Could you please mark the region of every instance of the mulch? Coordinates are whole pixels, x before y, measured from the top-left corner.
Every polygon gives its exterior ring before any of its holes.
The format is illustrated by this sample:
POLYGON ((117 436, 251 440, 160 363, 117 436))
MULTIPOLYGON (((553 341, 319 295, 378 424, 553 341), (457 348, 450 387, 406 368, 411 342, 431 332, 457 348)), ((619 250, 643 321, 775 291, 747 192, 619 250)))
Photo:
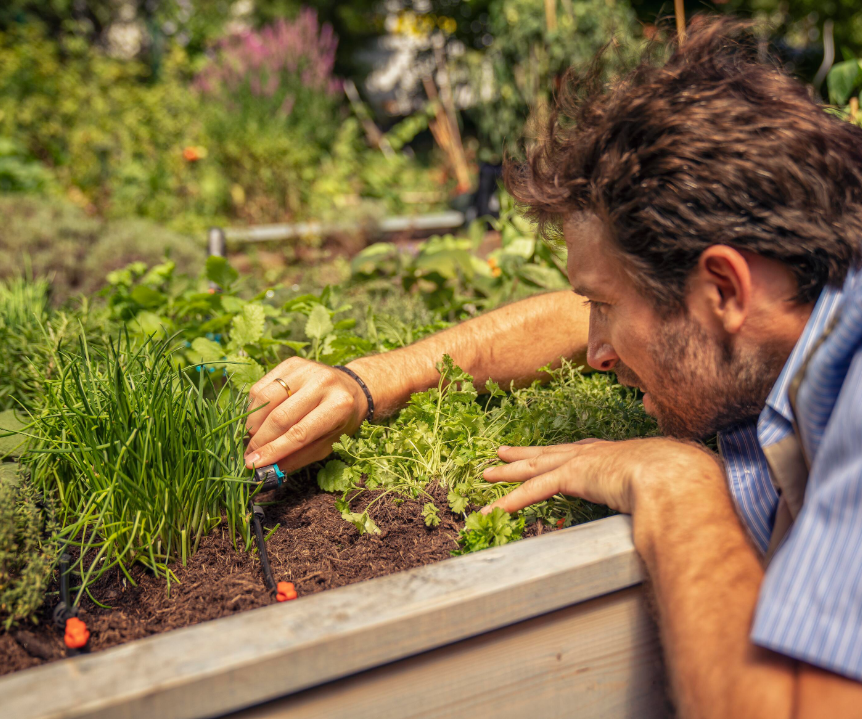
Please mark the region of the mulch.
MULTIPOLYGON (((422 501, 391 501, 390 497, 375 503, 369 513, 381 530, 381 535, 360 534, 353 525, 343 520, 335 506, 336 496, 319 492, 315 484, 291 483, 274 497, 277 503, 266 507, 265 529, 280 525, 267 542, 267 551, 276 581, 292 581, 300 597, 446 559, 457 546, 455 539, 464 519, 449 512, 445 489, 437 487, 430 490, 440 511, 441 524, 435 528, 427 528, 421 515, 422 501)), ((78 611, 91 633, 90 650, 97 651, 155 634, 271 604, 273 600, 264 586, 258 554, 235 549, 226 527, 220 526, 204 539, 185 567, 178 564, 172 568, 180 583, 171 583, 169 595, 165 578, 136 565, 130 570, 138 586, 132 586, 119 571, 104 576, 93 590, 94 597, 112 608, 104 610, 85 598, 78 611)), ((63 639, 50 620, 56 597, 43 608, 37 625, 23 625, 7 632, 0 629, 0 675, 65 658, 63 639)), ((354 511, 362 509, 379 494, 369 490, 352 505, 354 511)))

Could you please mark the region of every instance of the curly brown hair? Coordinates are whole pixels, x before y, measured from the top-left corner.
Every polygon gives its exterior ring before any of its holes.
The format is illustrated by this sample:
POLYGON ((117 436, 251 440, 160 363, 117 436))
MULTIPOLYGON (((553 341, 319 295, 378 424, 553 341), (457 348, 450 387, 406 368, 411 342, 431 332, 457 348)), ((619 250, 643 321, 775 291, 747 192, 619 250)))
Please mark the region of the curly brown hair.
POLYGON ((798 282, 797 302, 813 302, 826 284, 841 286, 849 267, 859 265, 862 233, 862 129, 823 110, 809 95, 808 89, 760 53, 750 25, 741 20, 699 17, 692 22, 688 38, 662 65, 646 57, 629 73, 609 84, 601 82, 600 58, 587 76, 567 75, 545 133, 526 152, 524 162, 507 160, 504 173, 505 186, 547 237, 560 234, 564 218, 586 212, 597 214, 606 224, 611 240, 637 286, 659 306, 669 310, 683 309, 687 280, 701 253, 712 244, 725 244, 781 261, 790 268, 798 282))

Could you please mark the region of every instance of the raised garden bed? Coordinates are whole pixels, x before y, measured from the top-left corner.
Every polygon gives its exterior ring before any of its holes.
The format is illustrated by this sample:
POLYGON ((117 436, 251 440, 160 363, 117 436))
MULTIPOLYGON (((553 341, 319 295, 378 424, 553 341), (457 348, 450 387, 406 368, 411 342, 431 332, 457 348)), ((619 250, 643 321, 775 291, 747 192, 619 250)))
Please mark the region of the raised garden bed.
POLYGON ((617 516, 496 548, 162 634, 104 651, 29 670, 0 679, 0 697, 5 717, 147 717, 174 718, 227 716, 270 717, 335 716, 347 710, 351 716, 384 717, 478 715, 522 716, 526 712, 552 716, 647 717, 668 715, 658 642, 639 587, 644 575, 631 543, 629 518, 617 516))

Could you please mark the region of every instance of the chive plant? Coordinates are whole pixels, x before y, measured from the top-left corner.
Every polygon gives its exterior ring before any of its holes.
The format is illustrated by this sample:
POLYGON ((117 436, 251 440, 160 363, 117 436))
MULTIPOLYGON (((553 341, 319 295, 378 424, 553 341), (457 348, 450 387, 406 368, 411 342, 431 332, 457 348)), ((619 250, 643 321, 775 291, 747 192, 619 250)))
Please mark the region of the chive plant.
POLYGON ((45 402, 27 430, 31 440, 27 456, 37 488, 56 499, 61 541, 76 550, 73 571, 79 579, 76 602, 102 574, 117 566, 133 584, 129 566, 138 561, 157 575, 176 580, 169 566, 173 561, 185 561, 198 547, 202 537, 225 520, 236 544, 247 548, 251 542, 247 513, 249 485, 243 478, 244 397, 227 383, 217 390, 205 370, 179 369, 171 349, 171 339, 137 341, 125 334, 96 350, 82 337, 78 351, 57 353, 57 377, 44 380, 45 402))

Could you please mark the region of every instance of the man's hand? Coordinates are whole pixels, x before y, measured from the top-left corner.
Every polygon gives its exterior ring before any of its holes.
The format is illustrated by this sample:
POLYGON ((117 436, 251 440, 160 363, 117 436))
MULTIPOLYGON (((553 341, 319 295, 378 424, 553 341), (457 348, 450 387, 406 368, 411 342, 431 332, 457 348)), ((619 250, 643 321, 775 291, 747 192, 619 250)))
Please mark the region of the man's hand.
POLYGON ((342 371, 298 357, 293 357, 281 363, 253 386, 249 395, 249 410, 256 410, 249 416, 247 426, 251 438, 244 458, 248 467, 271 464, 287 458, 280 468, 285 472, 290 472, 327 456, 332 450, 332 445, 343 433, 351 434, 357 430, 368 412, 366 397, 355 380, 342 371), (291 390, 290 398, 286 389, 278 380, 284 382, 291 390))
MULTIPOLYGON (((521 486, 484 509, 488 511, 497 506, 511 513, 561 493, 605 505, 620 512, 633 514, 639 498, 648 492, 673 490, 658 487, 672 474, 667 471, 669 463, 683 469, 687 463, 694 469, 708 462, 713 470, 719 469, 711 456, 695 445, 664 438, 651 438, 612 442, 590 439, 576 443, 538 447, 499 447, 498 456, 508 464, 487 469, 483 477, 490 482, 524 482, 521 486)), ((693 470, 691 476, 703 476, 693 470)))

